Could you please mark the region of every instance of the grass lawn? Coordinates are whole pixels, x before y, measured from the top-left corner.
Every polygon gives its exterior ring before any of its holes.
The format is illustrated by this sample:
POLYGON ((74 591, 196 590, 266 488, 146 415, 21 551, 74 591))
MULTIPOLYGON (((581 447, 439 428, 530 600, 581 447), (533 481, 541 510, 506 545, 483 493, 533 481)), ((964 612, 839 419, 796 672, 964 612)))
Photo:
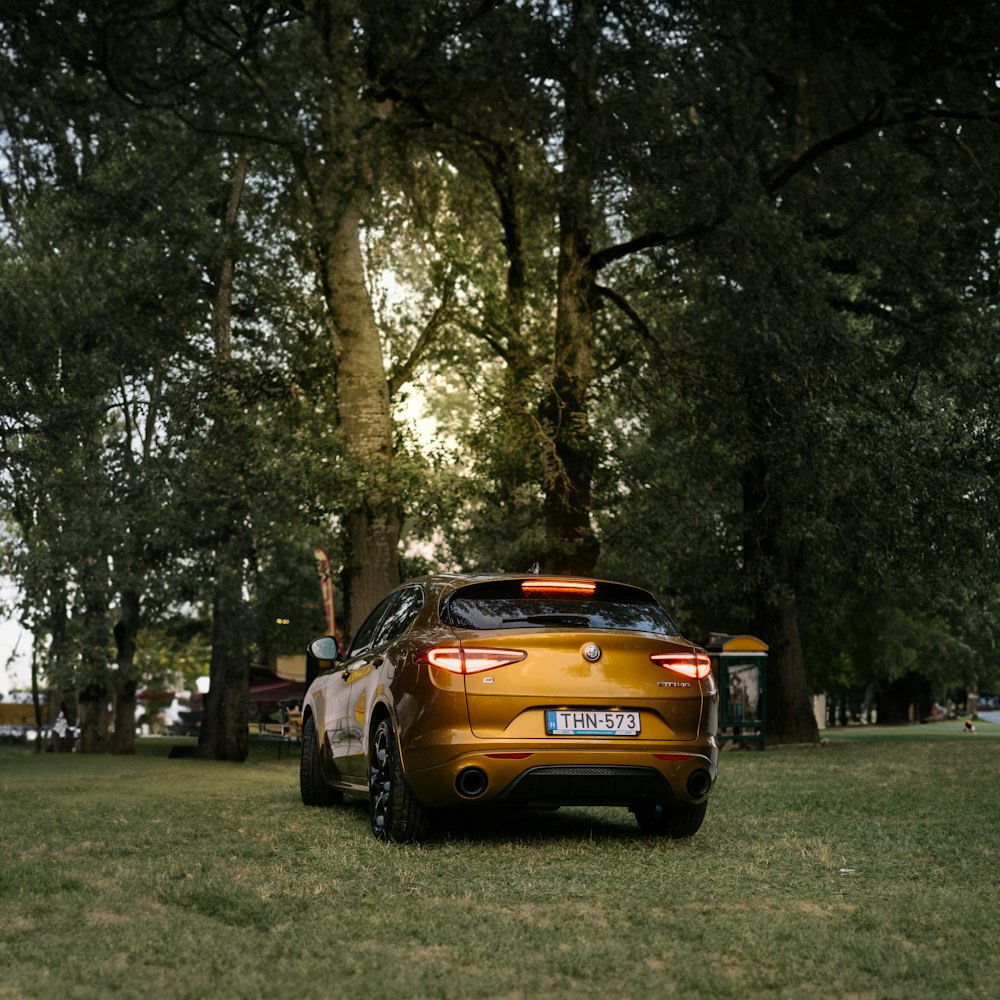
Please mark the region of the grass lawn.
POLYGON ((848 727, 835 727, 824 730, 822 734, 825 739, 834 741, 847 740, 901 740, 905 741, 947 739, 959 737, 975 740, 993 740, 1000 739, 1000 725, 980 720, 974 721, 975 733, 967 734, 964 729, 965 721, 959 718, 931 723, 914 725, 879 726, 852 725, 848 727))
POLYGON ((130 997, 195 998, 263 997, 620 998, 992 998, 1000 992, 995 953, 1000 925, 1000 726, 985 725, 973 736, 916 726, 905 735, 834 735, 824 750, 726 751, 705 826, 691 841, 661 842, 643 837, 625 810, 579 809, 467 823, 423 846, 380 845, 371 837, 361 803, 324 811, 300 806, 295 758, 276 759, 274 747, 256 747, 248 764, 234 765, 143 754, 134 758, 39 754, 0 747, 0 999, 130 997))

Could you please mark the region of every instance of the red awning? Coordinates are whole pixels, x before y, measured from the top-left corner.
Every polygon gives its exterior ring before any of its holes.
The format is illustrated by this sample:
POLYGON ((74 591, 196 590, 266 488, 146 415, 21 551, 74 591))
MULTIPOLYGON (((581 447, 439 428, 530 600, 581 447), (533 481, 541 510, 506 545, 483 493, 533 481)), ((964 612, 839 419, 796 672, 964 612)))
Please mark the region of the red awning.
POLYGON ((300 701, 305 697, 306 687, 305 683, 281 680, 251 685, 249 692, 249 699, 250 703, 273 702, 300 701))

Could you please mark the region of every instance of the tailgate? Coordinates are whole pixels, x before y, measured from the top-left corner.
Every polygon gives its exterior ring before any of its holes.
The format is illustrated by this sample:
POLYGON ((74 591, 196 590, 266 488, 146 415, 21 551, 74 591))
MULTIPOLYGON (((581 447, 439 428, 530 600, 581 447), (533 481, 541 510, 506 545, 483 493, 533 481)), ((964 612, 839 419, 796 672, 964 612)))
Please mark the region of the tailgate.
POLYGON ((462 645, 523 650, 527 654, 521 661, 480 673, 466 674, 465 683, 471 729, 476 737, 566 740, 566 736, 547 735, 545 710, 562 709, 638 711, 640 726, 639 736, 587 737, 631 741, 695 739, 701 719, 703 695, 701 683, 672 673, 650 660, 651 653, 691 652, 691 644, 642 634, 625 632, 534 629, 462 635, 462 645))

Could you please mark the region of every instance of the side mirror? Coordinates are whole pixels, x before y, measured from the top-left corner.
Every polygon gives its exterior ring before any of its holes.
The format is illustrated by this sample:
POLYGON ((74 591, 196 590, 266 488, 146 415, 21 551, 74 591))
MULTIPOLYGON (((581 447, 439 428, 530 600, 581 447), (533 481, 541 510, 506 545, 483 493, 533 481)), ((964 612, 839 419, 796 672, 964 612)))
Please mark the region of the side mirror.
POLYGON ((331 636, 325 636, 312 640, 308 645, 307 650, 311 657, 318 661, 337 661, 341 656, 341 650, 335 637, 331 636))

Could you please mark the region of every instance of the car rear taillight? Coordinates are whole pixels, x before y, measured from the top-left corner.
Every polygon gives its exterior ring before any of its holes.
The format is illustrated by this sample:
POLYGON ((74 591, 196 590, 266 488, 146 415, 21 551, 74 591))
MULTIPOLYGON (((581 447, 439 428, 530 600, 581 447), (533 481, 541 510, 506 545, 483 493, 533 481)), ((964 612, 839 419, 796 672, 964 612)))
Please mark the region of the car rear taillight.
POLYGON ((711 672, 711 661, 708 655, 704 653, 666 653, 651 655, 650 660, 667 669, 686 677, 699 680, 708 677, 711 672))
POLYGON ((418 654, 417 661, 427 663, 434 667, 458 674, 472 674, 493 669, 523 660, 527 655, 526 651, 513 649, 462 647, 452 647, 434 647, 418 654))

